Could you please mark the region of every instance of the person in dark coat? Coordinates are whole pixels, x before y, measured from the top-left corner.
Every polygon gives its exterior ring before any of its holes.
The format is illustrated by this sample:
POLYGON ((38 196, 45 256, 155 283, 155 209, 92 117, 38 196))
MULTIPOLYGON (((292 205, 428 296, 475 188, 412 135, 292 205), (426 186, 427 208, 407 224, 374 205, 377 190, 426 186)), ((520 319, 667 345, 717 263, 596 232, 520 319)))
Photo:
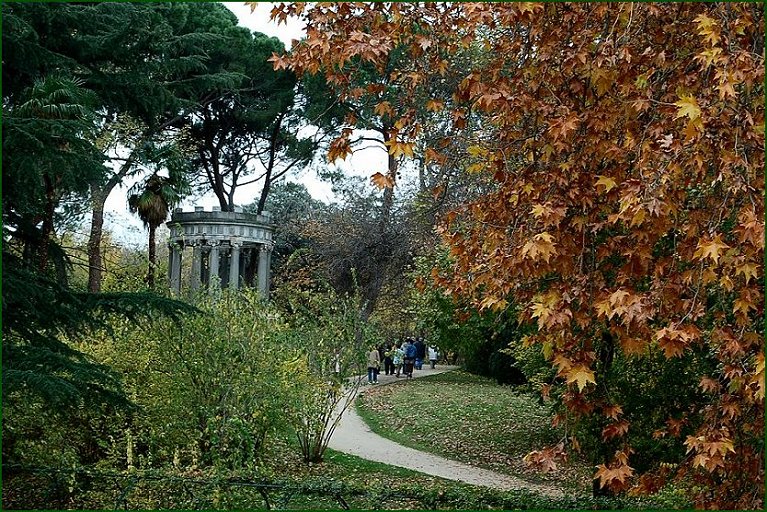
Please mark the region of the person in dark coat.
POLYGON ((385 375, 395 375, 395 369, 393 361, 393 357, 394 347, 390 342, 386 347, 384 353, 384 360, 383 358, 384 363, 385 375))
POLYGON ((426 345, 422 337, 418 337, 415 343, 416 350, 415 369, 421 370, 423 363, 426 358, 426 345))
POLYGON ((404 375, 408 378, 412 378, 412 374, 417 353, 417 350, 411 338, 408 338, 403 346, 404 353, 403 366, 403 371, 404 375))

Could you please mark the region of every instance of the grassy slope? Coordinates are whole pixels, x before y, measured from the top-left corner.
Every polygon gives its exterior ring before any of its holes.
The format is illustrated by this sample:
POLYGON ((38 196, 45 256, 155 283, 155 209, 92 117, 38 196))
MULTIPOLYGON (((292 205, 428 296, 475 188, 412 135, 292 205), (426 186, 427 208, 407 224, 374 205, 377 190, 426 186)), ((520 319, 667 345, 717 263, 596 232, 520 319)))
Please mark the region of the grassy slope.
POLYGON ((572 461, 555 474, 542 475, 525 468, 522 458, 529 452, 557 442, 562 434, 550 426, 551 412, 528 395, 515 393, 513 389, 464 372, 451 372, 399 383, 369 390, 357 401, 358 411, 374 432, 404 445, 532 481, 556 482, 566 487, 584 489, 590 487, 589 468, 579 461, 572 461))

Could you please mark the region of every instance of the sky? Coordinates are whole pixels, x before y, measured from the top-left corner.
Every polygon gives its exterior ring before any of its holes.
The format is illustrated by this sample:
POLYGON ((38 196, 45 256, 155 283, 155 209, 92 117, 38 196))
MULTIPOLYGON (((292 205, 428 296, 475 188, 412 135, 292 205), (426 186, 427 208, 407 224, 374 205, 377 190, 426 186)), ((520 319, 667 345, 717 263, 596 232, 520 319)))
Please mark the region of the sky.
MULTIPOLYGON (((128 183, 114 189, 107 200, 105 207, 105 227, 113 232, 116 241, 133 246, 145 245, 147 236, 140 220, 128 211, 127 200, 128 190, 134 183, 128 183)), ((280 39, 289 50, 293 39, 300 39, 304 34, 302 23, 296 20, 289 20, 288 24, 278 25, 269 19, 273 4, 268 2, 260 3, 252 13, 250 7, 241 2, 223 2, 238 17, 239 25, 280 39)), ((345 160, 337 162, 338 167, 349 173, 366 176, 370 176, 376 172, 385 172, 386 164, 386 155, 383 150, 374 148, 358 152, 345 160)), ((312 169, 303 169, 286 178, 290 181, 303 183, 314 198, 327 202, 334 199, 330 184, 320 180, 312 169)), ((258 200, 262 184, 258 183, 250 186, 238 187, 235 196, 235 204, 246 205, 258 200)), ((208 211, 219 203, 212 193, 205 196, 188 199, 180 206, 188 211, 197 206, 203 206, 208 211)))

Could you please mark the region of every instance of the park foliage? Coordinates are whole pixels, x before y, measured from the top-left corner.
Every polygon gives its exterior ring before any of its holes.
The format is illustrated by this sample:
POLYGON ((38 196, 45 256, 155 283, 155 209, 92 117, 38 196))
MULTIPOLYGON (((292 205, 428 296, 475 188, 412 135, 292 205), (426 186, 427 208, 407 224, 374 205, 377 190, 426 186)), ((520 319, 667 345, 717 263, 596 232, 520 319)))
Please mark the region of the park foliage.
MULTIPOLYGON (((386 139, 391 157, 412 157, 421 134, 442 114, 449 119, 443 137, 424 150, 425 160, 448 166, 454 150, 452 138, 475 120, 480 126, 461 155, 466 173, 485 176, 495 185, 447 214, 438 228, 452 261, 449 269, 435 268, 430 281, 449 295, 468 302, 480 312, 504 312, 512 303, 521 306, 519 318, 538 327, 521 343, 539 347, 556 371, 556 378, 541 389, 545 395, 557 394, 564 407, 556 421, 572 423, 597 422, 605 452, 594 476, 600 488, 651 492, 670 475, 692 474, 698 486, 696 502, 709 507, 753 508, 763 504, 764 464, 764 289, 760 274, 764 257, 764 21, 759 4, 532 4, 290 3, 274 7, 272 17, 281 22, 294 15, 306 21, 308 35, 286 54, 272 56, 273 66, 303 75, 322 73, 341 98, 377 98, 376 112, 393 119, 386 139), (683 451, 670 472, 667 465, 635 471, 643 447, 634 442, 651 434, 658 444, 670 443, 683 451), (666 403, 658 393, 673 382, 686 386, 686 393, 666 403), (645 395, 656 401, 649 418, 626 395, 645 395), (373 67, 384 79, 361 86, 353 77, 373 67), (658 369, 656 379, 633 379, 631 373, 642 364, 658 369), (478 50, 484 57, 457 69, 461 56, 478 50), (432 95, 447 82, 449 95, 432 95)), ((560 445, 529 454, 528 462, 551 469, 566 446, 577 450, 581 440, 573 434, 560 445)), ((348 135, 330 145, 329 160, 349 155, 348 135)), ((381 187, 393 187, 397 181, 396 168, 372 177, 381 187)))
MULTIPOLYGON (((699 507, 762 508, 764 501, 764 15, 758 3, 279 4, 271 13, 277 23, 297 16, 307 24, 307 37, 286 51, 278 40, 242 28, 224 5, 213 3, 3 3, 3 8, 3 463, 4 491, 35 490, 37 481, 5 468, 65 466, 131 473, 160 470, 186 477, 272 476, 271 447, 285 442, 308 467, 323 458, 346 377, 361 371, 368 346, 419 332, 446 352, 460 354, 467 368, 535 393, 556 411, 550 446, 530 446, 524 461, 532 468, 557 472, 567 452, 578 451, 594 468, 594 493, 643 496, 672 488, 699 507), (194 189, 214 192, 223 210, 233 208, 234 189, 253 180, 264 184, 249 210, 276 212, 277 229, 271 305, 249 292, 237 295, 216 289, 178 301, 154 292, 163 263, 154 243, 172 206, 194 189), (313 163, 321 147, 332 164, 371 144, 387 151, 387 164, 370 178, 373 189, 327 165, 322 174, 331 180, 339 202, 329 205, 313 200, 302 185, 278 183, 291 170, 313 163), (150 230, 148 263, 129 247, 112 246, 103 220, 106 197, 128 181, 138 181, 125 199, 150 230), (91 224, 87 238, 78 233, 86 215, 91 224)), ((216 480, 214 506, 225 506, 216 480)), ((516 505, 538 503, 516 495, 516 505)))

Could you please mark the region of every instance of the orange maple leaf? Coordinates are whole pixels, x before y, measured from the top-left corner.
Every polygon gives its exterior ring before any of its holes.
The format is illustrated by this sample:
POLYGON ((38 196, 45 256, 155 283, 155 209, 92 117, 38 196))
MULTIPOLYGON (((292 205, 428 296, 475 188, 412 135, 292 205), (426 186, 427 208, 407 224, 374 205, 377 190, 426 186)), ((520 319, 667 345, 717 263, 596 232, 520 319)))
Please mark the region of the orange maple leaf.
POLYGON ((616 437, 622 437, 628 432, 629 428, 629 422, 625 420, 622 420, 606 426, 602 431, 602 440, 607 441, 616 437))
POLYGON ((538 259, 539 255, 548 263, 550 259, 551 255, 556 255, 557 253, 552 237, 548 232, 543 232, 536 235, 522 247, 522 256, 534 260, 538 259))
POLYGON ((609 468, 603 464, 599 466, 595 476, 599 479, 601 488, 607 487, 613 489, 620 488, 626 484, 628 479, 632 476, 634 472, 633 468, 625 464, 621 464, 616 467, 609 468))
POLYGON ((697 246, 697 249, 694 254, 694 257, 702 260, 709 257, 715 264, 718 264, 720 253, 723 250, 731 247, 721 240, 721 235, 717 234, 714 238, 706 242, 700 241, 697 246))
POLYGON ((389 176, 383 174, 378 172, 371 176, 371 180, 374 185, 380 189, 390 188, 394 187, 395 183, 393 179, 389 176))

